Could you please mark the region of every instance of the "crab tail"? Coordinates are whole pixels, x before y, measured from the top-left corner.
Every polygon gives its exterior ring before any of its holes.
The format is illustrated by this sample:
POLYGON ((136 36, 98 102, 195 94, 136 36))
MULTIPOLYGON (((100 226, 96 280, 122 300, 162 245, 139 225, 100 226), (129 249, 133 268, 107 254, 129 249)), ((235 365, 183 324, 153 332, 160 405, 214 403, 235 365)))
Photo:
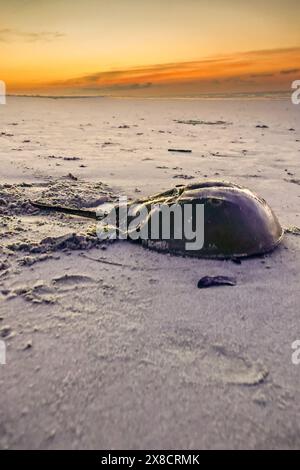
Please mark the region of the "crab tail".
POLYGON ((94 211, 78 209, 70 208, 62 206, 54 205, 50 205, 42 203, 30 201, 31 205, 39 209, 51 212, 58 212, 73 215, 87 218, 92 219, 98 219, 97 213, 94 211))

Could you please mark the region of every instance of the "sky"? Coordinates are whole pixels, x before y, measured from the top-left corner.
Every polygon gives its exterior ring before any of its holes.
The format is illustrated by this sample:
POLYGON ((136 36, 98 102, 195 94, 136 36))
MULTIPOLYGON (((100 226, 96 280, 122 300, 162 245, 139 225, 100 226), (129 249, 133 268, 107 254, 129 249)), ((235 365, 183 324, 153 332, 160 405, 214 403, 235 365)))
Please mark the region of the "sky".
POLYGON ((0 0, 0 79, 6 83, 8 92, 20 94, 143 96, 194 96, 205 93, 229 93, 279 91, 290 90, 292 80, 300 79, 300 0, 119 0, 0 0))

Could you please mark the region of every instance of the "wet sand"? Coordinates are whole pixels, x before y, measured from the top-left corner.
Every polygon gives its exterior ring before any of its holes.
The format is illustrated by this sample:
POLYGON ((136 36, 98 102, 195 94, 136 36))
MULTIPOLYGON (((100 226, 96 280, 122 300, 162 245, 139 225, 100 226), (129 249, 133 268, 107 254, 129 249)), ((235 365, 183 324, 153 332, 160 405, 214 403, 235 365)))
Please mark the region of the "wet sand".
POLYGON ((48 214, 35 210, 28 201, 34 199, 81 208, 93 208, 120 195, 136 198, 200 179, 224 179, 247 186, 269 202, 284 227, 300 226, 299 206, 300 190, 300 108, 282 100, 218 100, 214 101, 87 99, 61 100, 10 97, 6 106, 0 106, 0 337, 7 345, 7 364, 0 367, 0 448, 116 448, 120 449, 298 448, 300 438, 300 368, 291 363, 292 342, 300 338, 299 309, 300 236, 287 234, 282 245, 272 254, 243 261, 199 260, 160 254, 128 242, 100 243, 95 236, 93 221, 61 214, 48 214), (197 290, 197 280, 206 275, 236 276, 237 286, 197 290))

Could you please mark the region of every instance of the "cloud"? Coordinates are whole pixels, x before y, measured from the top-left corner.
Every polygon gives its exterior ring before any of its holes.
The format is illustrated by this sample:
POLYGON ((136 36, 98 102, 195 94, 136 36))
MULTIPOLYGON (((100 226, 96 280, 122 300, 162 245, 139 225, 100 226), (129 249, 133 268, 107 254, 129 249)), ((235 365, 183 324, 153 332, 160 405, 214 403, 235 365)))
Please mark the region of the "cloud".
POLYGON ((256 74, 251 74, 250 77, 253 78, 263 78, 272 77, 276 74, 272 73, 260 73, 256 74))
MULTIPOLYGON (((61 79, 53 81, 45 81, 38 83, 26 83, 15 89, 19 94, 22 90, 33 90, 37 93, 62 94, 91 94, 117 96, 183 96, 202 93, 227 92, 290 91, 290 74, 300 70, 300 47, 291 48, 244 52, 208 57, 197 61, 177 62, 128 67, 106 70, 92 70, 88 73, 73 76, 63 75, 61 79)), ((56 38, 61 37, 60 33, 48 33, 44 32, 41 37, 50 34, 56 38)), ((37 40, 31 33, 30 40, 37 40)), ((67 73, 62 68, 61 73, 67 73)))
POLYGON ((174 87, 181 84, 200 86, 207 83, 216 84, 225 84, 231 82, 237 85, 252 86, 270 82, 279 81, 280 73, 292 73, 291 65, 300 63, 300 47, 296 48, 252 51, 205 58, 197 61, 157 64, 112 70, 96 71, 92 73, 59 81, 49 85, 53 87, 70 88, 78 88, 82 90, 114 91, 123 90, 137 90, 150 87, 170 86, 174 87))
POLYGON ((146 83, 133 83, 125 85, 120 84, 122 85, 115 84, 117 85, 108 86, 102 87, 104 86, 85 88, 85 91, 98 91, 100 90, 112 92, 111 91, 133 90, 139 90, 148 88, 152 87, 153 84, 150 82, 146 83))
POLYGON ((6 28, 0 30, 0 42, 8 43, 15 42, 19 40, 26 42, 36 42, 40 41, 47 42, 53 41, 61 38, 65 36, 65 34, 58 32, 49 32, 45 31, 37 32, 29 32, 6 28))
POLYGON ((117 85, 122 87, 136 85, 143 85, 151 83, 167 83, 175 81, 204 79, 218 74, 218 70, 221 68, 225 71, 226 67, 232 71, 237 69, 242 70, 252 63, 248 61, 233 61, 221 59, 203 60, 204 61, 163 64, 158 64, 142 67, 136 67, 127 69, 98 72, 62 81, 59 84, 63 86, 74 86, 89 87, 96 84, 99 87, 115 86, 117 85))
POLYGON ((281 69, 280 74, 284 75, 289 74, 293 74, 299 72, 300 72, 300 68, 294 68, 292 69, 288 69, 282 70, 281 69))

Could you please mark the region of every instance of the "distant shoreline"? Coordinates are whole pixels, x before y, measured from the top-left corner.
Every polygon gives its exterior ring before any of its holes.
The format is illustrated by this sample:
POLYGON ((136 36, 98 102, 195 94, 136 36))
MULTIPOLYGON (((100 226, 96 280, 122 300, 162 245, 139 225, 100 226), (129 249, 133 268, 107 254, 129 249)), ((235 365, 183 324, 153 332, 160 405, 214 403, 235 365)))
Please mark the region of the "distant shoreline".
POLYGON ((290 91, 275 91, 273 92, 259 92, 253 93, 249 92, 216 94, 212 93, 201 94, 193 96, 124 96, 102 95, 35 95, 25 94, 7 94, 7 97, 20 98, 31 98, 54 99, 54 100, 61 99, 127 99, 150 100, 225 100, 248 99, 272 99, 281 100, 290 98, 290 91))
POLYGON ((96 98, 108 98, 108 96, 96 96, 98 95, 89 96, 85 95, 81 96, 63 95, 59 96, 45 95, 27 95, 11 94, 7 94, 7 97, 27 98, 34 98, 53 99, 77 99, 96 98))

